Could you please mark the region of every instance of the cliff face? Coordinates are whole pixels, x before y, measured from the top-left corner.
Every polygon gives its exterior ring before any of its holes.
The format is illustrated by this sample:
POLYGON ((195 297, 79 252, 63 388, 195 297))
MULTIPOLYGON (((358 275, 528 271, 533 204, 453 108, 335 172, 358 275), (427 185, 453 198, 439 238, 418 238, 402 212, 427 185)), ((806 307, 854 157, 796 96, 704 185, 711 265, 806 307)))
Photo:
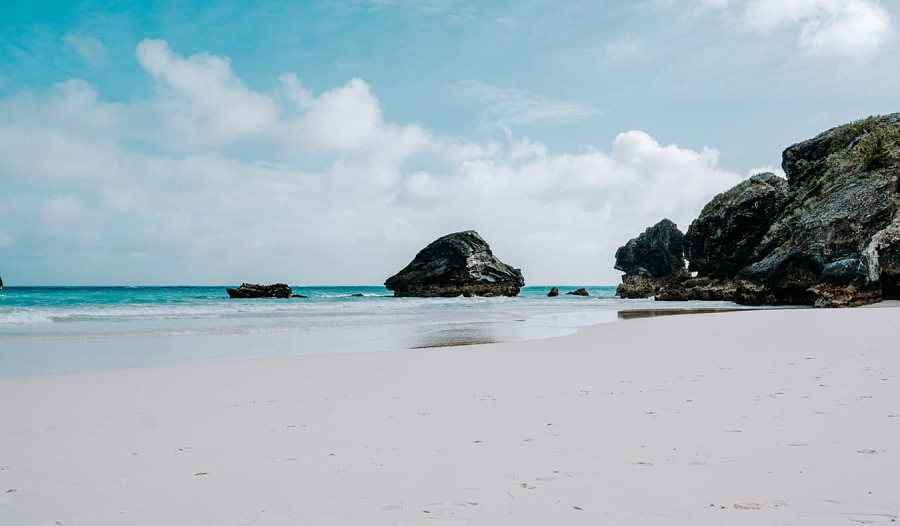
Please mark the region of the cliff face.
POLYGON ((692 269, 699 277, 670 280, 657 288, 656 299, 727 299, 749 304, 806 304, 820 306, 847 306, 900 297, 900 135, 900 113, 865 119, 826 131, 812 139, 791 146, 784 151, 782 164, 788 180, 762 173, 713 198, 689 228, 683 244, 692 269))
POLYGON ((474 230, 446 235, 431 243, 418 253, 410 264, 395 275, 386 280, 385 286, 397 296, 433 297, 478 296, 516 296, 524 284, 524 279, 520 270, 507 265, 494 256, 487 242, 474 230))

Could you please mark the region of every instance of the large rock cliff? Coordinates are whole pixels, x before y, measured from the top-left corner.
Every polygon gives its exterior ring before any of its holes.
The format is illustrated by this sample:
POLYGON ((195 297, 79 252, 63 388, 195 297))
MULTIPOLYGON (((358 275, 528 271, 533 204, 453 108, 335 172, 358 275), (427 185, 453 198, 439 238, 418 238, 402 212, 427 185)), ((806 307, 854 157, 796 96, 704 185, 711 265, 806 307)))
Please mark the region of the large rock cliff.
POLYGON ((698 277, 671 279, 653 292, 657 299, 727 299, 748 304, 797 304, 823 306, 852 306, 900 296, 900 113, 861 120, 826 131, 814 138, 785 149, 782 164, 788 180, 762 173, 713 198, 690 227, 684 241, 686 255, 698 277))

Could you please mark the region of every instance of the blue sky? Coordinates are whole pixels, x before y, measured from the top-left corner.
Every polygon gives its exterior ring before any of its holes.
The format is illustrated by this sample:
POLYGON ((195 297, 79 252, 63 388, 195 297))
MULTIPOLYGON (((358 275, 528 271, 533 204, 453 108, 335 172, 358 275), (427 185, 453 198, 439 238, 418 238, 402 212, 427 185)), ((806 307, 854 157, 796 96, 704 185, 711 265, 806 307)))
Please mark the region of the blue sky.
POLYGON ((479 229, 502 259, 522 268, 529 284, 614 284, 619 276, 612 268, 614 248, 666 215, 685 229, 709 197, 768 165, 777 168, 784 147, 854 118, 900 110, 898 6, 874 0, 656 0, 629 2, 501 2, 363 0, 347 2, 137 2, 29 2, 5 7, 0 32, 0 273, 8 283, 53 284, 235 283, 241 281, 287 281, 298 284, 376 284, 401 267, 428 241, 451 230, 479 229))

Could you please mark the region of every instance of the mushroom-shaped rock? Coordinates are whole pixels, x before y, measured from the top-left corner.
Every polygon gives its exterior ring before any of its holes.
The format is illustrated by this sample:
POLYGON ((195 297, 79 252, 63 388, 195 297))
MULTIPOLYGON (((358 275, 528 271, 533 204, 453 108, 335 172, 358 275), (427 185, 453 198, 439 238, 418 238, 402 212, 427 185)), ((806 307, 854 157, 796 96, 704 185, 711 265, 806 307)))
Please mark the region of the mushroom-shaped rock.
POLYGON ((566 292, 567 295, 584 296, 584 297, 589 296, 589 294, 586 290, 585 288, 580 288, 574 291, 566 292))
POLYGON ((552 287, 548 294, 546 295, 549 297, 556 297, 559 295, 559 291, 557 287, 552 287))
POLYGON ((398 297, 505 296, 516 296, 525 283, 521 271, 504 263, 494 256, 487 242, 476 232, 471 230, 446 235, 431 243, 418 253, 410 264, 386 281, 384 285, 398 297))
POLYGON ((692 222, 685 236, 685 255, 689 262, 690 270, 698 272, 698 276, 733 277, 742 269, 753 262, 752 257, 757 246, 784 208, 788 197, 788 181, 771 173, 761 173, 714 197, 703 209, 699 217, 692 222))
POLYGON ((264 285, 243 283, 238 289, 227 288, 226 291, 230 298, 290 298, 293 294, 290 286, 282 283, 270 285, 264 285))

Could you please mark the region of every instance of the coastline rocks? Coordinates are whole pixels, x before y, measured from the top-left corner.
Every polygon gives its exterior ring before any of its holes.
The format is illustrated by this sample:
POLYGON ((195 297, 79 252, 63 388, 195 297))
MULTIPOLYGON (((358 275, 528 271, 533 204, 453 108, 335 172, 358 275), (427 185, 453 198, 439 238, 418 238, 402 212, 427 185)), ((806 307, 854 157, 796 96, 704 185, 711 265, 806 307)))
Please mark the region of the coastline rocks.
POLYGON ((471 230, 446 235, 431 243, 418 253, 410 264, 386 281, 384 285, 398 297, 411 297, 502 296, 516 296, 524 284, 524 279, 520 270, 507 265, 494 256, 487 242, 476 232, 471 230))
POLYGON ((590 295, 586 290, 585 288, 580 288, 574 291, 566 292, 567 295, 583 296, 584 297, 590 296, 590 295))
POLYGON ((559 296, 559 291, 557 287, 552 287, 548 294, 546 295, 549 297, 555 297, 559 296))
POLYGON ((900 114, 865 119, 829 130, 812 139, 791 146, 783 153, 783 166, 787 175, 790 192, 787 205, 755 250, 750 264, 739 273, 739 278, 750 283, 748 290, 736 299, 744 303, 811 304, 818 306, 853 306, 895 297, 897 252, 896 233, 900 220, 898 186, 900 151, 900 114))
POLYGON ((786 180, 771 173, 761 173, 714 197, 703 209, 699 217, 691 223, 685 236, 685 256, 689 262, 689 270, 698 273, 698 277, 732 277, 751 262, 755 249, 785 206, 788 196, 788 184, 786 180))
POLYGON ((617 292, 622 297, 647 297, 652 289, 657 300, 718 299, 756 305, 813 305, 819 307, 855 306, 900 297, 900 118, 900 113, 872 117, 834 128, 806 141, 791 146, 784 151, 782 164, 788 180, 784 181, 770 173, 759 174, 714 198, 691 225, 684 241, 685 254, 698 278, 674 275, 668 279, 634 270, 630 260, 617 251, 616 268, 627 272, 617 292))
POLYGON ((624 272, 623 281, 617 288, 616 294, 621 298, 647 298, 655 295, 657 291, 677 280, 688 277, 684 259, 684 235, 670 219, 664 219, 655 225, 648 228, 637 237, 630 240, 617 250, 615 268, 624 272))
POLYGON ((659 278, 675 275, 686 275, 684 260, 684 235, 670 219, 664 219, 655 225, 648 228, 637 237, 630 240, 617 250, 615 268, 629 274, 636 273, 639 268, 643 268, 654 278, 659 278))
POLYGON ((264 285, 243 283, 238 289, 227 288, 226 291, 231 299, 244 298, 290 298, 292 294, 291 286, 284 284, 264 285))
POLYGON ((292 298, 308 299, 308 296, 299 294, 292 294, 291 297, 292 298))

